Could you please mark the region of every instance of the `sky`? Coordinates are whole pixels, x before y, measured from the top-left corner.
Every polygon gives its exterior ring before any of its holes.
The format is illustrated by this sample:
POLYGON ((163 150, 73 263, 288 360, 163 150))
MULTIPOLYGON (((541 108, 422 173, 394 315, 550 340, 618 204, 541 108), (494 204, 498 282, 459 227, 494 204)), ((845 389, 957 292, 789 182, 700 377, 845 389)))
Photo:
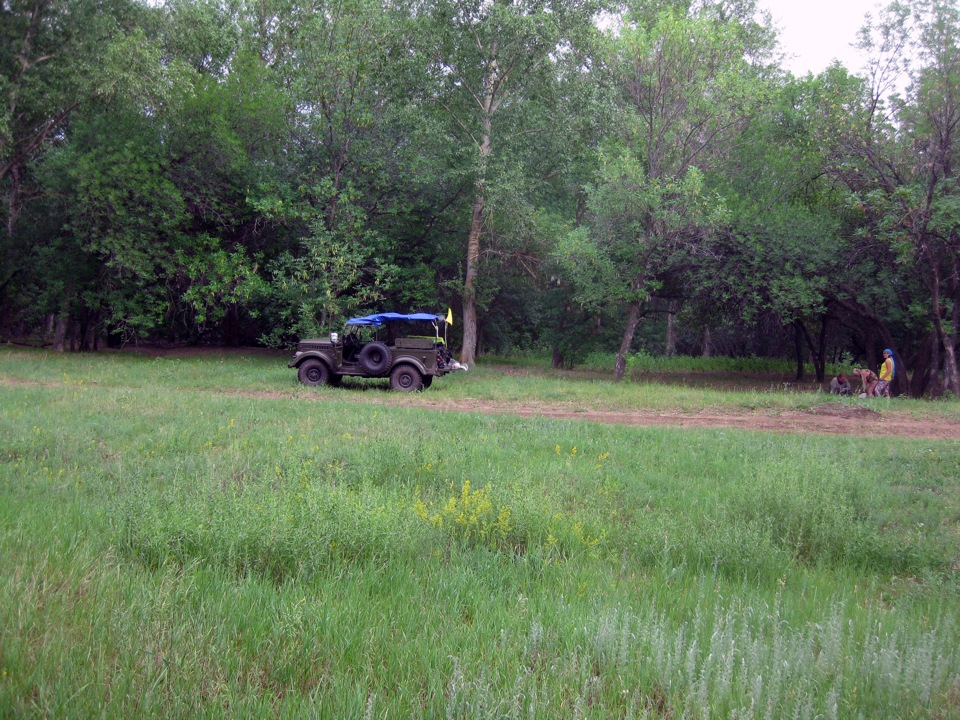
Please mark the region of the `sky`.
POLYGON ((783 65, 797 76, 803 76, 810 72, 817 74, 826 68, 835 58, 851 71, 856 73, 862 68, 864 59, 851 44, 855 43, 859 29, 863 26, 865 13, 870 12, 876 17, 879 0, 758 0, 758 6, 771 12, 775 24, 780 30, 781 49, 787 55, 783 65))

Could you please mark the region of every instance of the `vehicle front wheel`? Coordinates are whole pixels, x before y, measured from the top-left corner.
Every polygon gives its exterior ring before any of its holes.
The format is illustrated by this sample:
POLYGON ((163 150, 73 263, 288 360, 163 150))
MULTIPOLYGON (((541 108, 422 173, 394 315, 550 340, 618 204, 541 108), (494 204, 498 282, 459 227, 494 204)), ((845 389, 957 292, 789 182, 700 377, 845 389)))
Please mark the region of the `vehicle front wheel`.
POLYGON ((328 366, 322 361, 315 359, 309 359, 301 364, 298 369, 298 378, 301 383, 311 386, 319 386, 327 384, 330 378, 330 372, 328 366))
POLYGON ((391 388, 400 391, 413 392, 422 390, 424 386, 423 376, 417 369, 409 365, 401 365, 394 369, 390 376, 391 388))

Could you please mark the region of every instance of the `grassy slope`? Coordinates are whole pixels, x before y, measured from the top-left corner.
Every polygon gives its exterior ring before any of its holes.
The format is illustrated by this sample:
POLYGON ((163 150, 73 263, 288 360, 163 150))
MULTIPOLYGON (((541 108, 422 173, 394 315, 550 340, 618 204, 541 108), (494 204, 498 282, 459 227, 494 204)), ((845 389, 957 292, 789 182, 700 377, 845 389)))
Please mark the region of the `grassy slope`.
MULTIPOLYGON (((960 677, 957 576, 960 456, 959 443, 768 435, 760 433, 622 428, 576 422, 433 413, 415 407, 356 404, 357 396, 380 389, 299 389, 282 359, 239 357, 175 359, 1 351, 0 361, 0 578, 0 716, 234 716, 245 713, 337 717, 570 717, 715 716, 955 717, 960 677)), ((426 395, 663 408, 804 406, 810 399, 783 393, 730 393, 483 372, 439 380, 426 395)), ((916 405, 916 412, 955 413, 951 404, 916 405)))

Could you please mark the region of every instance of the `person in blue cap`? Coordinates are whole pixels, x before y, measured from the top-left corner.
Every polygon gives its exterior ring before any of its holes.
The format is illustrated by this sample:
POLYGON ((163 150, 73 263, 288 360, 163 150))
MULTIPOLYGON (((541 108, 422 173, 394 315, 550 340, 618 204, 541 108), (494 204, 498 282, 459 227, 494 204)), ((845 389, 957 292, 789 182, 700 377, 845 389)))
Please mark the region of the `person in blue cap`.
POLYGON ((881 396, 890 397, 890 387, 895 375, 895 362, 893 356, 893 352, 890 348, 883 351, 884 359, 880 366, 879 373, 879 381, 874 391, 877 396, 881 396))

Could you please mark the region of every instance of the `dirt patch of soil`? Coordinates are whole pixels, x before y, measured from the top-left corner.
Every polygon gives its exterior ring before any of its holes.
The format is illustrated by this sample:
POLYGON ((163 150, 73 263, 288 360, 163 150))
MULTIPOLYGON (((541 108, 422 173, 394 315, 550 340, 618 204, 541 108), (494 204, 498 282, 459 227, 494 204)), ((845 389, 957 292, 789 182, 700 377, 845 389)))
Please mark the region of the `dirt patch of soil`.
POLYGON ((845 405, 840 403, 828 403, 812 408, 810 411, 813 415, 846 418, 853 418, 877 420, 883 418, 880 412, 865 407, 845 405))
POLYGON ((787 433, 898 437, 937 440, 960 440, 960 423, 941 418, 929 419, 918 419, 903 413, 879 413, 868 408, 840 406, 840 408, 819 406, 811 411, 720 412, 710 409, 695 413, 640 411, 571 410, 541 403, 535 407, 486 401, 448 401, 441 403, 416 403, 439 411, 468 412, 589 421, 594 422, 649 427, 655 426, 689 428, 720 428, 787 433))

